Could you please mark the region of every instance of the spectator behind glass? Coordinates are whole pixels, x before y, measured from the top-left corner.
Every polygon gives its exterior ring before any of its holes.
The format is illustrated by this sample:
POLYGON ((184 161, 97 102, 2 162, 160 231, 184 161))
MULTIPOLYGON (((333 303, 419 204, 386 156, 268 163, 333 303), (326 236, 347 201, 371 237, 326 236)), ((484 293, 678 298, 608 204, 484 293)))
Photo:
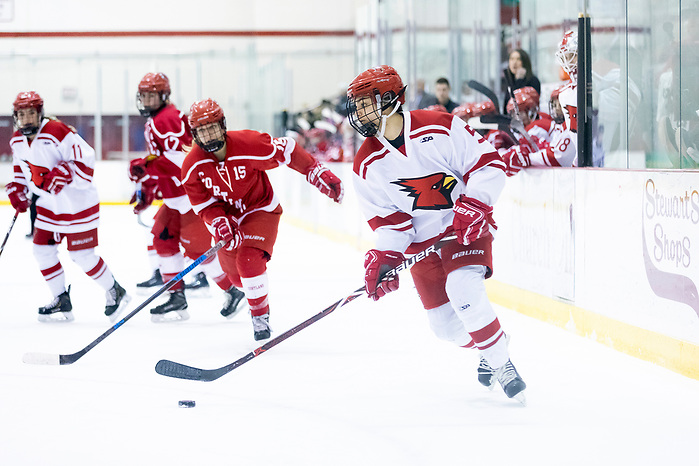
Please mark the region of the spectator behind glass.
MULTIPOLYGON (((514 77, 514 87, 511 91, 529 86, 533 87, 540 95, 541 91, 541 85, 539 79, 534 75, 529 55, 523 49, 517 49, 510 52, 508 60, 508 68, 514 77)), ((505 95, 503 106, 503 114, 507 114, 507 105, 510 100, 510 95, 507 88, 507 80, 503 78, 503 88, 505 95)))
POLYGON ((450 99, 450 92, 451 88, 449 82, 446 78, 442 77, 437 79, 435 83, 435 94, 437 98, 437 104, 441 105, 445 107, 448 113, 450 113, 459 105, 450 99))
POLYGON ((437 104, 437 98, 433 95, 425 91, 425 79, 418 79, 415 84, 416 88, 415 92, 410 102, 410 110, 423 109, 429 106, 437 104))

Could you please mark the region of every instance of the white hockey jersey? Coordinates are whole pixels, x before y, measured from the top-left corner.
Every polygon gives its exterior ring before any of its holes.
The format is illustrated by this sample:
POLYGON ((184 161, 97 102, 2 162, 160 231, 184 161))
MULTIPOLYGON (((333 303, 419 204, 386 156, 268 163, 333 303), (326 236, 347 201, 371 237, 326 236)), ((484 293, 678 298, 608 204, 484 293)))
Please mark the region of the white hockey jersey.
POLYGON ((578 121, 577 112, 577 85, 575 82, 571 81, 562 88, 559 94, 559 102, 563 111, 566 127, 569 131, 575 147, 577 151, 577 125, 578 121))
POLYGON ((571 167, 576 165, 577 153, 575 143, 576 135, 571 133, 564 125, 555 123, 548 114, 541 113, 539 118, 529 123, 526 128, 527 132, 534 137, 540 149, 539 151, 528 153, 528 166, 571 167))
POLYGON ((38 132, 31 143, 20 131, 15 132, 10 142, 13 156, 14 174, 14 181, 27 186, 31 193, 38 195, 36 227, 43 230, 62 233, 74 233, 88 231, 98 227, 99 219, 99 200, 97 191, 92 182, 94 170, 95 152, 81 137, 61 121, 44 118, 38 132), (61 162, 70 162, 74 179, 55 195, 41 189, 44 176, 61 162))
POLYGON ((418 252, 452 231, 454 201, 462 194, 492 205, 496 202, 505 184, 505 165, 493 146, 460 119, 450 114, 423 110, 404 112, 404 145, 402 150, 395 149, 384 137, 371 137, 366 139, 360 148, 355 159, 353 180, 362 210, 370 226, 378 234, 376 249, 391 250, 410 254, 418 252))

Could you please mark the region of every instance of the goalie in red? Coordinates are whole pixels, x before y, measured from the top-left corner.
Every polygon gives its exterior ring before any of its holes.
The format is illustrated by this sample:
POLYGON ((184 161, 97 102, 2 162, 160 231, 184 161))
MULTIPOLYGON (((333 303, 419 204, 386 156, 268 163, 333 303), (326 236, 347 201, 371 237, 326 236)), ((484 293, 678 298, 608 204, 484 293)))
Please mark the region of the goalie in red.
POLYGON ((349 120, 353 128, 366 138, 355 158, 353 179, 362 209, 370 226, 377 234, 376 248, 368 251, 365 257, 365 286, 367 294, 375 301, 398 288, 398 276, 381 282, 381 275, 401 263, 405 254, 414 254, 452 234, 458 237, 413 266, 411 274, 433 331, 440 338, 462 347, 479 349, 481 357, 477 373, 479 382, 491 389, 498 380, 507 396, 524 402, 523 392, 526 386, 510 360, 506 336, 486 295, 484 280, 492 275, 491 251, 494 231, 493 206, 505 184, 505 165, 494 148, 456 115, 424 110, 403 111, 405 86, 393 67, 381 66, 364 71, 353 80, 347 91, 349 120))
POLYGON ((223 240, 229 244, 218 252, 223 269, 236 286, 243 287, 251 312, 255 341, 270 338, 268 291, 269 287, 266 264, 272 256, 282 209, 265 172, 281 165, 286 165, 304 175, 310 183, 336 202, 341 202, 344 189, 339 178, 288 137, 274 138, 267 134, 249 130, 227 131, 223 110, 214 100, 207 99, 191 105, 189 120, 195 143, 182 165, 182 182, 195 212, 207 223, 217 242, 223 240))

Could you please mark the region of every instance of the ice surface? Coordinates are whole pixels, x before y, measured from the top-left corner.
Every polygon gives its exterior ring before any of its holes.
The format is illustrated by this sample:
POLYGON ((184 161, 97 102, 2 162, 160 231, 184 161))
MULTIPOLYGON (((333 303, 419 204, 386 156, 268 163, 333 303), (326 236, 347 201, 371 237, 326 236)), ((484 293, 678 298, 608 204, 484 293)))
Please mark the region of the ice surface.
MULTIPOLYGON (((202 368, 214 368, 230 363, 257 347, 247 314, 229 321, 219 315, 223 293, 213 289, 210 298, 190 298, 190 321, 167 324, 152 324, 146 308, 71 366, 37 366, 22 363, 24 352, 73 353, 83 348, 111 326, 103 313, 105 294, 61 252, 74 306, 75 322, 66 324, 42 324, 36 321, 36 309, 52 299, 32 258, 27 216, 22 214, 0 259, 2 306, 0 319, 0 464, 5 465, 385 465, 631 465, 696 464, 699 427, 699 383, 498 306, 500 321, 511 336, 511 358, 528 384, 526 408, 506 398, 499 386, 491 393, 476 381, 477 354, 440 341, 432 335, 409 277, 403 276, 401 289, 376 303, 361 297, 215 382, 208 383, 171 379, 154 373, 155 362, 163 358, 202 368), (178 400, 196 400, 196 408, 178 408, 178 400)), ((363 252, 282 224, 274 257, 269 266, 272 335, 282 333, 361 286, 363 252)), ((146 299, 135 295, 135 283, 150 277, 145 250, 146 229, 138 225, 128 206, 103 206, 99 252, 133 297, 127 313, 146 299)), ((0 209, 0 232, 3 236, 14 212, 4 205, 0 209)))

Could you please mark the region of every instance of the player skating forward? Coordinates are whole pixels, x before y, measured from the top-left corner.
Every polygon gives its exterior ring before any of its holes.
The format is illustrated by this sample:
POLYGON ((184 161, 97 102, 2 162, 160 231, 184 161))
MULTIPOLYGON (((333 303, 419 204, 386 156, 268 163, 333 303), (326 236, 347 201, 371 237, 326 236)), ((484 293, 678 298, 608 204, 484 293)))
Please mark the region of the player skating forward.
POLYGON ((268 293, 269 287, 265 264, 271 259, 282 209, 265 172, 281 165, 286 165, 306 176, 308 181, 336 202, 340 202, 343 195, 343 185, 336 176, 288 137, 273 138, 268 134, 250 130, 226 131, 224 112, 215 101, 208 99, 193 104, 190 110, 189 120, 196 144, 186 158, 182 168, 182 181, 194 210, 211 228, 217 241, 224 240, 230 243, 218 252, 223 268, 234 283, 243 288, 251 310, 255 341, 270 338, 268 293))
POLYGON ((38 196, 36 203, 37 215, 33 240, 33 253, 43 276, 54 298, 48 305, 39 308, 38 320, 42 322, 73 321, 70 287, 65 288, 65 276, 58 254, 58 246, 65 237, 70 258, 91 278, 106 291, 105 313, 113 323, 130 299, 123 288, 117 283, 107 265, 95 251, 98 241, 99 205, 97 190, 92 183, 95 157, 94 150, 70 127, 58 120, 43 117, 43 100, 35 91, 19 93, 13 104, 14 123, 17 129, 10 142, 13 156, 14 178, 5 188, 13 207, 20 212, 25 212, 30 203, 28 196, 34 194, 38 196))
POLYGON ((504 164, 495 149, 459 118, 450 114, 420 110, 402 111, 405 88, 400 77, 391 66, 381 66, 366 70, 353 80, 347 91, 350 123, 366 139, 357 153, 354 164, 354 184, 369 225, 378 235, 375 249, 369 250, 365 257, 365 284, 368 295, 375 300, 398 288, 398 276, 389 281, 379 281, 382 273, 400 264, 405 256, 423 250, 443 237, 455 233, 458 239, 447 243, 440 251, 415 264, 410 271, 433 331, 438 337, 463 347, 477 348, 481 355, 477 380, 489 388, 499 381, 508 397, 523 400, 524 383, 509 358, 507 340, 485 291, 484 280, 492 275, 491 248, 495 226, 492 207, 505 184, 504 164))
MULTIPOLYGON (((144 158, 132 160, 128 173, 133 181, 140 182, 143 190, 146 186, 152 194, 156 188, 163 197, 163 204, 154 217, 153 244, 160 260, 160 272, 164 281, 169 281, 185 268, 185 261, 180 246, 188 257, 194 260, 211 248, 211 235, 204 223, 194 212, 180 180, 182 163, 185 157, 184 147, 192 145, 192 136, 186 116, 169 101, 170 87, 168 78, 162 73, 147 73, 138 85, 137 104, 140 112, 148 117, 145 127, 145 134, 149 155, 144 158)), ((222 316, 231 318, 240 311, 244 293, 233 286, 221 267, 218 257, 214 255, 200 265, 201 269, 214 280, 225 293, 226 300, 221 311, 222 316)), ((170 288, 168 301, 150 310, 153 322, 189 319, 183 281, 170 288)), ((146 201, 152 201, 155 195, 147 193, 146 201)))
POLYGON ((564 124, 557 124, 548 114, 539 112, 539 95, 533 87, 525 87, 514 91, 515 99, 508 102, 507 108, 510 115, 514 118, 516 113, 514 102, 517 102, 519 113, 526 130, 538 147, 538 150, 533 150, 527 142, 522 139, 519 144, 506 148, 499 145, 499 133, 488 138, 495 140, 494 147, 496 147, 503 158, 507 166, 506 172, 508 176, 513 176, 523 168, 530 167, 570 167, 576 164, 577 153, 574 141, 574 137, 564 124))

